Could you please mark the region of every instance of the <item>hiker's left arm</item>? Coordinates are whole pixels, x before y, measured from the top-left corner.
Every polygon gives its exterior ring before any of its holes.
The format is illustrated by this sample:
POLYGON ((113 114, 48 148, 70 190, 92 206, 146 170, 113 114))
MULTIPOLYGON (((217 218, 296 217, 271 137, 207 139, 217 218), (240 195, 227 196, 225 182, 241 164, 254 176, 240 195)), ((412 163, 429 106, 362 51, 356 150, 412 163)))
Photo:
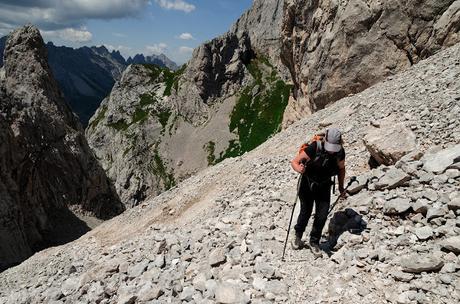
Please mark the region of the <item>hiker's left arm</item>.
POLYGON ((339 172, 338 176, 339 190, 340 194, 343 194, 344 190, 344 182, 346 173, 345 164, 345 160, 343 160, 338 162, 339 172))

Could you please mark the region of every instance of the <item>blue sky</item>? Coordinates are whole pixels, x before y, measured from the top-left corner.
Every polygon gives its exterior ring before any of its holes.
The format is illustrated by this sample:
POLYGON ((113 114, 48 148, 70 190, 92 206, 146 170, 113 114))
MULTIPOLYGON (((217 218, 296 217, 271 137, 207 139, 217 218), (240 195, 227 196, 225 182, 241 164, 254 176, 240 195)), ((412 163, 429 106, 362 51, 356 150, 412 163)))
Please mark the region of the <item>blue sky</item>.
POLYGON ((138 53, 150 54, 162 52, 181 65, 190 58, 192 50, 201 43, 226 32, 242 13, 250 7, 252 0, 65 0, 0 0, 0 34, 5 35, 14 28, 26 23, 31 23, 37 25, 47 41, 52 41, 56 44, 77 47, 85 45, 104 45, 111 49, 118 49, 125 57, 138 53))

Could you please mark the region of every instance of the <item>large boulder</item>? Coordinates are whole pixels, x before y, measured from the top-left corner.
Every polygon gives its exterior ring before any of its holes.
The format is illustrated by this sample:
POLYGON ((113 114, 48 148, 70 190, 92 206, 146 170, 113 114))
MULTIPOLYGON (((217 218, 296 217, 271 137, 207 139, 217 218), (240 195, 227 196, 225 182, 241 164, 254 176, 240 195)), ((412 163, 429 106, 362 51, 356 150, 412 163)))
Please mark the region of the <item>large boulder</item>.
POLYGON ((371 155, 379 164, 388 165, 392 165, 394 164, 405 155, 415 150, 417 147, 416 135, 403 123, 397 123, 395 118, 386 118, 379 123, 379 127, 371 127, 363 139, 365 146, 371 155))
POLYGON ((436 272, 440 270, 444 265, 443 261, 437 257, 430 254, 426 255, 418 254, 413 254, 402 258, 400 264, 404 272, 414 273, 431 272, 436 272))

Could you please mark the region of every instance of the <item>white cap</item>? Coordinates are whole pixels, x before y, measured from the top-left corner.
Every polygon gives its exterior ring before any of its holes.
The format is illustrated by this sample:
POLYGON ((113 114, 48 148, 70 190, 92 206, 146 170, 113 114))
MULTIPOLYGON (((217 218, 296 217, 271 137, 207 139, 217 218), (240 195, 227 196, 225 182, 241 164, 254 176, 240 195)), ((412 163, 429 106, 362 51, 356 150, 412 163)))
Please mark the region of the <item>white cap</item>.
POLYGON ((341 133, 338 129, 334 128, 333 128, 326 130, 325 142, 324 147, 326 151, 331 152, 338 152, 342 149, 341 140, 341 133))

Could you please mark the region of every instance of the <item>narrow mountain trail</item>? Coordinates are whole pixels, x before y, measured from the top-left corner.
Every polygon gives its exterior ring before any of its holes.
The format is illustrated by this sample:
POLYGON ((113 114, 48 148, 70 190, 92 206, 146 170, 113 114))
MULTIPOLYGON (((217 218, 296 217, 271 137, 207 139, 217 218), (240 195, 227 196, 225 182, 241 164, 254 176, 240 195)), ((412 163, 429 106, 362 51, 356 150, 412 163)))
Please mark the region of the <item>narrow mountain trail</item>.
POLYGON ((354 96, 347 97, 284 130, 256 149, 238 158, 228 159, 193 176, 172 189, 142 204, 103 224, 74 242, 39 252, 23 263, 0 274, 0 303, 299 303, 458 303, 460 296, 459 254, 460 212, 460 168, 457 164, 447 170, 453 161, 443 167, 448 155, 440 150, 450 148, 450 155, 458 154, 460 139, 460 44, 419 63, 409 70, 354 96), (308 249, 294 251, 288 248, 285 262, 281 261, 284 240, 295 193, 297 175, 290 167, 289 162, 302 142, 331 124, 343 130, 346 150, 347 176, 358 175, 361 182, 369 179, 369 186, 336 207, 335 211, 351 208, 361 215, 367 223, 367 229, 360 234, 343 233, 331 257, 314 258, 308 249), (370 170, 367 164, 369 155, 362 141, 371 126, 390 118, 407 125, 415 135, 420 153, 410 154, 394 165, 370 170))

